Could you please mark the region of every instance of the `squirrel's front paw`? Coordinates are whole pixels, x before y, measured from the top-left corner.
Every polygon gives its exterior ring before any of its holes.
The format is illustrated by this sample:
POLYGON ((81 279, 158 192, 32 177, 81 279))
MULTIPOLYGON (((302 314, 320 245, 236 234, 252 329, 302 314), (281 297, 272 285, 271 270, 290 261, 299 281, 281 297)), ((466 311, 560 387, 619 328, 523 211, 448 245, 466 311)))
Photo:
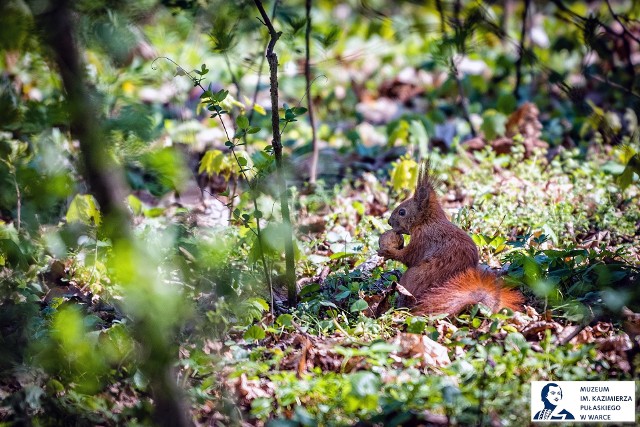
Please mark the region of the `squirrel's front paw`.
POLYGON ((381 250, 388 248, 395 249, 402 249, 404 245, 404 239, 402 235, 397 233, 392 230, 390 230, 385 232, 380 236, 379 241, 379 246, 381 250))
POLYGON ((389 259, 390 258, 394 258, 394 253, 398 250, 403 248, 404 244, 404 239, 402 235, 397 233, 393 230, 389 230, 382 234, 379 239, 379 249, 377 252, 379 256, 389 259))
POLYGON ((377 255, 386 259, 391 258, 390 253, 388 249, 382 249, 382 248, 377 251, 377 255))

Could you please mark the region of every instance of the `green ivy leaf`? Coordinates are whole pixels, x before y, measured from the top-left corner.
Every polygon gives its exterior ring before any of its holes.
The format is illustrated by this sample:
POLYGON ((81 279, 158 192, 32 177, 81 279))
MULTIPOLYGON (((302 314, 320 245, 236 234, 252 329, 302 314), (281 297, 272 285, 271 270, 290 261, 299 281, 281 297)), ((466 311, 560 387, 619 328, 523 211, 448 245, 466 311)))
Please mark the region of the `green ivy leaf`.
POLYGON ((351 303, 350 310, 352 312, 359 312, 364 310, 368 308, 369 307, 367 302, 363 299, 359 299, 352 304, 351 303))
POLYGON ((254 326, 249 327, 243 336, 244 339, 248 341, 255 341, 263 339, 267 336, 263 328, 257 325, 252 325, 254 326))
POLYGON ((281 314, 281 315, 277 317, 276 322, 277 323, 282 326, 292 326, 293 322, 293 316, 290 314, 281 314))

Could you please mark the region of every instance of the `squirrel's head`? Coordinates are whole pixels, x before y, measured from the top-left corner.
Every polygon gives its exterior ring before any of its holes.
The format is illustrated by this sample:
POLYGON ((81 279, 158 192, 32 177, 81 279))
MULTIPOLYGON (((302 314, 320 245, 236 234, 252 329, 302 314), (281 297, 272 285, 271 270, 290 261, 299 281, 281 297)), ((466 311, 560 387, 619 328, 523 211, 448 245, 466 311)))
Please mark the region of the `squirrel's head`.
POLYGON ((429 173, 429 165, 426 161, 420 167, 416 188, 413 197, 403 202, 394 209, 389 219, 389 223, 395 232, 403 234, 411 234, 411 230, 417 225, 426 223, 430 215, 429 211, 430 199, 435 196, 433 188, 433 180, 429 173))

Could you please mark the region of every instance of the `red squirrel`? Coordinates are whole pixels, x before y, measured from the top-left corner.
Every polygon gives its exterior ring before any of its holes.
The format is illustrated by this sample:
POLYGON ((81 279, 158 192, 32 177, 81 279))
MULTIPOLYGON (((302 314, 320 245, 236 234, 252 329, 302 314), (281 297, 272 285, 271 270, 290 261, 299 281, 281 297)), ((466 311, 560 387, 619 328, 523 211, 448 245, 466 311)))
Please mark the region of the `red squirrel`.
POLYGON ((461 229, 448 220, 437 198, 428 163, 421 165, 414 196, 403 202, 392 212, 389 223, 393 229, 380 235, 378 254, 384 258, 397 260, 408 266, 399 283, 415 297, 414 301, 401 295, 399 303, 413 308, 413 312, 419 314, 431 314, 438 313, 457 314, 478 303, 482 303, 495 312, 503 308, 518 310, 522 309, 523 297, 519 292, 505 287, 495 274, 480 270, 478 266, 479 259, 477 247, 471 238, 461 229), (410 234, 410 241, 405 248, 402 234, 410 234))

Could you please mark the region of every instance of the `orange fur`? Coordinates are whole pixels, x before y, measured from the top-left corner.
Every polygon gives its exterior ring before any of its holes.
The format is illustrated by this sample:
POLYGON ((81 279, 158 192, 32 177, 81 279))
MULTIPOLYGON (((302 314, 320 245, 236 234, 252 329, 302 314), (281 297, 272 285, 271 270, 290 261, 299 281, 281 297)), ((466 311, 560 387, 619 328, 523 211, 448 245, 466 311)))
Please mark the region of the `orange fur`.
POLYGON ((388 235, 380 241, 380 248, 378 252, 383 257, 397 260, 407 265, 407 270, 400 280, 400 284, 412 294, 414 299, 410 300, 402 295, 399 300, 399 306, 416 307, 416 311, 422 313, 441 313, 457 314, 469 306, 481 302, 496 311, 503 307, 507 307, 517 311, 524 298, 516 291, 505 288, 493 274, 480 272, 478 268, 479 257, 476 245, 466 233, 448 220, 438 200, 433 185, 433 180, 429 174, 428 165, 422 166, 414 197, 402 202, 393 212, 389 220, 394 232, 412 236, 406 247, 394 247, 388 235))
POLYGON ((522 295, 513 289, 505 288, 500 279, 490 272, 483 272, 476 268, 471 268, 452 278, 442 285, 434 288, 423 298, 413 311, 418 314, 447 313, 459 313, 480 302, 495 312, 503 308, 508 308, 515 311, 521 309, 523 301, 522 295))

